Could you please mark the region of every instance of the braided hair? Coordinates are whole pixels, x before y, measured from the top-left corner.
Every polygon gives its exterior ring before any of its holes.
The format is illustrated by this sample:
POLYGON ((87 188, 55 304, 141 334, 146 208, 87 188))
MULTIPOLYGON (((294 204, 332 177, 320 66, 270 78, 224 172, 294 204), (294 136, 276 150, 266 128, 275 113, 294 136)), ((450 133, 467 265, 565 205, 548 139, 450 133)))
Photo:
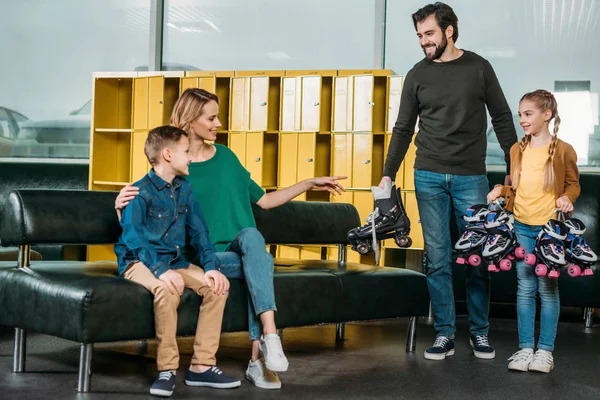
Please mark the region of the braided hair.
MULTIPOLYGON (((537 90, 526 94, 521 98, 520 102, 527 100, 534 102, 540 110, 544 111, 548 110, 552 113, 549 121, 554 119, 554 127, 548 153, 548 157, 544 165, 544 191, 551 193, 554 191, 555 177, 555 172, 553 166, 552 159, 558 143, 558 139, 557 135, 561 120, 558 114, 557 106, 557 102, 553 94, 545 90, 537 90)), ((522 154, 529 144, 531 140, 531 135, 525 135, 519 144, 519 151, 516 160, 513 160, 514 166, 514 170, 511 177, 513 189, 517 189, 519 183, 522 161, 522 154)))

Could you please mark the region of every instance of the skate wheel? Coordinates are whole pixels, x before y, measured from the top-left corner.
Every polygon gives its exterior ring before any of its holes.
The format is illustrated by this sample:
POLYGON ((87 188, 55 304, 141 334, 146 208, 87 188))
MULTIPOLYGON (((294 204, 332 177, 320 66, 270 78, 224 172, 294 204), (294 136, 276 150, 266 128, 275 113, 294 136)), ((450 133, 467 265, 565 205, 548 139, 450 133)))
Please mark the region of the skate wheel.
POLYGON ((531 266, 535 265, 536 261, 536 256, 533 254, 526 254, 524 258, 525 265, 526 264, 531 266))
POLYGON ((558 278, 560 275, 560 271, 558 270, 551 270, 548 275, 549 278, 552 279, 558 279, 558 278))
POLYGON ((520 259, 522 259, 526 257, 526 252, 524 248, 522 247, 517 247, 515 250, 515 256, 520 259))
POLYGON ((488 271, 491 272, 498 272, 500 271, 496 265, 492 264, 491 263, 488 267, 488 271))
POLYGON ((465 264, 466 262, 465 258, 461 257, 458 257, 456 261, 457 264, 465 264))
POLYGON ((547 266, 543 264, 538 264, 535 269, 535 274, 538 276, 544 276, 547 274, 548 270, 547 266))
POLYGON ((509 253, 506 257, 506 259, 511 260, 511 261, 515 259, 516 257, 514 255, 510 254, 509 253))
POLYGON ((410 237, 404 236, 394 237, 395 242, 398 247, 405 248, 410 247, 412 244, 412 240, 410 237))
POLYGON ((356 248, 357 252, 362 255, 366 255, 367 254, 371 251, 371 247, 369 244, 365 243, 361 243, 356 246, 356 248))
POLYGON ((468 257, 468 264, 469 264, 476 267, 480 265, 482 260, 480 256, 475 254, 472 255, 468 257))
POLYGON ((512 267, 512 261, 509 259, 504 259, 500 261, 500 269, 503 271, 509 271, 512 267))
POLYGON ((574 277, 580 276, 581 274, 581 268, 577 265, 572 265, 570 266, 569 266, 567 271, 569 276, 574 277))

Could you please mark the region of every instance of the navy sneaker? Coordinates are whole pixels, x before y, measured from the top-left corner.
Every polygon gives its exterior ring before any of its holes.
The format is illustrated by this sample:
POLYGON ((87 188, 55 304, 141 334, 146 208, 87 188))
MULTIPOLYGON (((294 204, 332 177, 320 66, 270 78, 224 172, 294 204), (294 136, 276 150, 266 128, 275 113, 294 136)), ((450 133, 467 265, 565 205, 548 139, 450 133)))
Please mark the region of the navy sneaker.
POLYGON ((176 373, 173 371, 160 371, 158 377, 151 387, 149 394, 162 397, 167 397, 171 396, 174 390, 176 382, 176 373))
POLYGON ((209 387, 223 389, 240 387, 241 381, 223 374, 223 373, 217 366, 213 366, 203 373, 197 373, 188 369, 185 381, 186 385, 193 386, 209 387))
POLYGON ((424 356, 426 359, 433 360, 442 360, 449 356, 454 355, 455 351, 455 345, 453 340, 444 336, 440 336, 435 339, 434 345, 425 351, 424 356))
POLYGON ((486 359, 491 359, 495 358, 495 351, 489 343, 487 335, 470 335, 470 344, 473 349, 473 353, 477 358, 486 359))

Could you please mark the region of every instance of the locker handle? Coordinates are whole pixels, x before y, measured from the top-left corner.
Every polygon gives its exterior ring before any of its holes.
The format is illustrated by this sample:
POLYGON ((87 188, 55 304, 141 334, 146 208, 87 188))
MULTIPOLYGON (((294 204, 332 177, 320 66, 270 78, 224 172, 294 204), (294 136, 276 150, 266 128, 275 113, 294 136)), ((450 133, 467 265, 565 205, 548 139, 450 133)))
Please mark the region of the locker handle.
POLYGON ((261 106, 266 106, 267 104, 267 102, 262 102, 258 104, 261 106))
POLYGON ((310 162, 308 163, 313 162, 313 158, 307 158, 307 162, 310 162))
POLYGON ((370 101, 367 103, 372 106, 376 105, 375 104, 374 102, 370 101))
POLYGON ((261 159, 262 158, 258 157, 253 161, 258 162, 262 161, 261 160, 261 159))
POLYGON ((363 164, 370 164, 371 162, 371 160, 369 159, 365 160, 364 159, 363 164))
POLYGON ((320 103, 318 102, 313 102, 313 106, 319 106, 320 103))

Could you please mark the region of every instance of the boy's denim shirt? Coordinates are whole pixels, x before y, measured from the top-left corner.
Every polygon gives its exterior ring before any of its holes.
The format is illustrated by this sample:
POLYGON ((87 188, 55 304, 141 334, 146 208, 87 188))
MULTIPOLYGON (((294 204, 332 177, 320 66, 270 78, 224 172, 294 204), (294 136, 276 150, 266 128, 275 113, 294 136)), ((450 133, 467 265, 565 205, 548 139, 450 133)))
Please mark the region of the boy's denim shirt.
POLYGON ((123 229, 121 236, 115 246, 118 263, 119 275, 123 274, 130 263, 140 260, 157 278, 169 269, 186 268, 191 264, 182 258, 181 249, 186 245, 186 234, 191 245, 197 250, 200 263, 205 271, 220 269, 215 249, 209 240, 209 233, 202 213, 193 193, 191 184, 182 178, 176 177, 171 185, 166 182, 152 170, 143 178, 133 185, 139 187, 139 194, 124 208, 120 223, 123 229))

